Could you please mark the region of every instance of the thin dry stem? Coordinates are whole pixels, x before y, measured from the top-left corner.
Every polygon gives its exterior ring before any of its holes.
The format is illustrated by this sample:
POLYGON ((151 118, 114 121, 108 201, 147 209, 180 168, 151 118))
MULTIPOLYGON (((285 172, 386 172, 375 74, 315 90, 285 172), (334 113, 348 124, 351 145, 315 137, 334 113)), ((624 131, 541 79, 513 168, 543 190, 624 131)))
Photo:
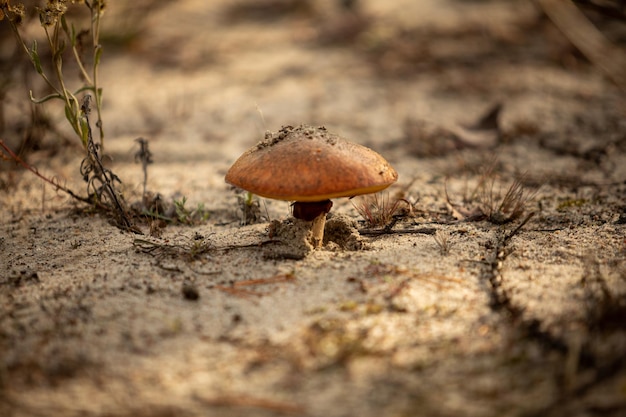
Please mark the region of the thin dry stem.
POLYGON ((527 209, 528 204, 536 195, 539 189, 530 189, 524 186, 527 173, 517 175, 513 181, 509 184, 499 178, 495 171, 495 159, 481 172, 476 185, 469 194, 465 190, 462 204, 453 203, 449 195, 446 183, 445 190, 446 199, 455 216, 466 221, 476 221, 487 220, 492 223, 500 225, 509 223, 518 219, 523 216, 527 209), (507 191, 502 193, 503 188, 507 191))
MULTIPOLYGON (((525 212, 529 201, 533 199, 536 194, 537 190, 529 190, 524 187, 523 182, 525 174, 514 179, 507 189, 503 197, 499 191, 494 191, 496 184, 496 177, 491 180, 488 191, 485 187, 480 196, 480 209, 486 215, 488 220, 495 224, 505 224, 519 219, 525 212)), ((499 183, 498 188, 502 187, 503 183, 499 183)))
POLYGON ((445 256, 449 254, 452 245, 450 241, 450 233, 446 231, 441 230, 437 230, 433 236, 434 239, 440 250, 440 253, 445 256))

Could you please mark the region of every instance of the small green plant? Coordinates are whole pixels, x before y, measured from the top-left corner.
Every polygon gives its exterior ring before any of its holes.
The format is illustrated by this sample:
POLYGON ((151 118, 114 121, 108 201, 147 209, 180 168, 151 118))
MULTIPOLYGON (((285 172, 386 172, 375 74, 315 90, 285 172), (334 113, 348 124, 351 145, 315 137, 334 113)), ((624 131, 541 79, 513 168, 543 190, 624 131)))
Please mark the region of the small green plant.
POLYGON ((260 221, 262 217, 259 200, 255 196, 252 192, 247 191, 237 196, 238 205, 240 210, 242 214, 241 223, 243 225, 248 225, 256 223, 260 221))
POLYGON ((160 194, 155 194, 147 192, 142 202, 134 204, 133 208, 145 218, 153 222, 161 222, 159 228, 165 227, 166 223, 192 225, 206 222, 210 216, 210 211, 205 207, 204 203, 198 203, 195 208, 187 208, 187 198, 173 199, 171 203, 164 200, 160 194))
POLYGON ((11 5, 8 0, 0 0, 0 20, 7 20, 20 47, 24 50, 37 72, 52 92, 44 97, 36 98, 30 90, 30 101, 39 104, 56 99, 63 102, 66 118, 74 131, 80 139, 86 151, 88 147, 88 129, 82 116, 82 101, 77 96, 87 93, 93 95, 97 115, 96 126, 99 132, 99 146, 104 147, 104 131, 101 117, 102 89, 99 84, 98 68, 102 57, 102 47, 100 43, 100 20, 105 8, 105 0, 85 0, 81 1, 57 0, 47 0, 44 8, 38 8, 40 22, 44 31, 52 61, 52 75, 47 73, 42 62, 38 42, 27 43, 18 28, 27 13, 23 4, 11 5), (84 84, 77 88, 70 88, 63 69, 64 53, 68 46, 79 69, 84 84), (90 11, 90 29, 86 31, 77 29, 73 23, 67 21, 66 12, 77 3, 83 3, 90 11), (85 34, 91 35, 90 46, 92 51, 89 65, 81 53, 85 48, 85 34))
POLYGON ((174 205, 176 217, 177 221, 184 224, 193 224, 197 222, 203 222, 209 219, 210 213, 205 207, 203 203, 199 203, 195 209, 188 209, 186 206, 187 198, 183 196, 181 200, 174 200, 174 205))

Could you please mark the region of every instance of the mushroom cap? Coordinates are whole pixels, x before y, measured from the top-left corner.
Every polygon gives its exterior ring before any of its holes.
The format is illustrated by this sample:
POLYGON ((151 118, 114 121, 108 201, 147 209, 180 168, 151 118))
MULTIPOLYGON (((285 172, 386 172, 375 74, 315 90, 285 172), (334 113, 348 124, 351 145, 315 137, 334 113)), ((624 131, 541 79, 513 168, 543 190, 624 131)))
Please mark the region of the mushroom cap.
POLYGON ((345 140, 336 135, 330 133, 323 127, 314 127, 303 125, 297 127, 287 126, 273 134, 268 132, 265 139, 243 154, 228 171, 225 178, 226 182, 260 196, 273 199, 306 202, 312 202, 341 197, 349 197, 377 192, 386 188, 397 180, 397 173, 382 156, 368 148, 345 140))

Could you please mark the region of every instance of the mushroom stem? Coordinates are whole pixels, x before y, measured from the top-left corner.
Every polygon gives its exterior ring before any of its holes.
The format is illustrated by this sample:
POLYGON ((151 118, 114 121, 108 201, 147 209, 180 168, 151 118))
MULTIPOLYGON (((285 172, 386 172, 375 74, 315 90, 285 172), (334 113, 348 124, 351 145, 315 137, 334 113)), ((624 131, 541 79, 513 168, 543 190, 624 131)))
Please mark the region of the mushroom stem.
POLYGON ((312 235, 311 239, 314 248, 317 249, 321 247, 323 242, 324 231, 326 219, 326 213, 322 212, 313 220, 311 230, 312 235))
POLYGON ((295 218, 307 221, 312 221, 311 233, 312 235, 311 242, 316 250, 321 247, 323 242, 324 228, 325 227, 326 215, 330 210, 332 206, 332 202, 329 200, 322 200, 324 201, 312 202, 294 202, 293 207, 293 215, 295 218))

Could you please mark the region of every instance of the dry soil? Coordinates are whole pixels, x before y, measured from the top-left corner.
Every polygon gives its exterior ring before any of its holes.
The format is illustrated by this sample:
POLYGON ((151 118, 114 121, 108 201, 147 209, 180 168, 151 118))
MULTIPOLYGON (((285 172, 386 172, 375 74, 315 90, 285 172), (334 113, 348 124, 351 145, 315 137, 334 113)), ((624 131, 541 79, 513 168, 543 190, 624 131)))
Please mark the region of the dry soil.
MULTIPOLYGON (((121 230, 112 218, 66 196, 27 171, 4 167, 0 197, 0 414, 4 416, 517 416, 626 416, 626 107, 624 92, 578 52, 532 1, 362 0, 351 10, 329 1, 187 1, 110 3, 105 20, 101 83, 104 88, 105 149, 129 203, 141 202, 143 171, 135 159, 138 136, 148 140, 154 163, 148 166, 147 188, 169 205, 186 197, 184 222, 136 221, 143 234, 121 230), (289 236, 289 203, 256 199, 246 207, 245 196, 224 184, 225 171, 243 151, 262 139, 265 131, 303 123, 320 126, 380 152, 399 172, 399 181, 376 199, 386 210, 379 226, 368 223, 381 213, 369 200, 336 199, 322 250, 304 250, 289 236), (494 117, 478 121, 494 107, 494 117)), ((62 108, 45 107, 57 131, 45 130, 27 161, 82 195, 87 191, 78 169, 84 155, 63 124, 62 108)), ((19 83, 5 96, 5 138, 14 135, 30 106, 19 83)), ((595 14, 588 16, 623 51, 624 21, 595 14)))

